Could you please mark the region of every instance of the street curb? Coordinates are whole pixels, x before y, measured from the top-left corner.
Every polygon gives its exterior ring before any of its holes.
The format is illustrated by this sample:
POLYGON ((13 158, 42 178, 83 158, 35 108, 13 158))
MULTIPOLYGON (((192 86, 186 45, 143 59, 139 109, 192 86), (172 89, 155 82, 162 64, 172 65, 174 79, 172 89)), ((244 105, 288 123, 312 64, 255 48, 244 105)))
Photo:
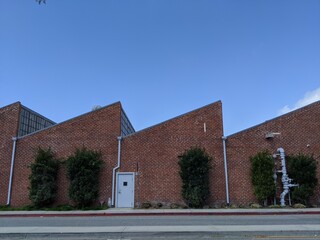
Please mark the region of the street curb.
POLYGON ((59 213, 61 214, 55 213, 28 213, 6 214, 0 214, 0 218, 6 218, 11 217, 9 218, 20 217, 97 217, 126 216, 130 217, 131 216, 238 216, 243 216, 266 215, 320 215, 320 211, 282 211, 276 212, 258 211, 256 212, 141 212, 137 213, 131 212, 126 213, 124 212, 117 213, 113 212, 107 213, 108 212, 96 213, 59 213))

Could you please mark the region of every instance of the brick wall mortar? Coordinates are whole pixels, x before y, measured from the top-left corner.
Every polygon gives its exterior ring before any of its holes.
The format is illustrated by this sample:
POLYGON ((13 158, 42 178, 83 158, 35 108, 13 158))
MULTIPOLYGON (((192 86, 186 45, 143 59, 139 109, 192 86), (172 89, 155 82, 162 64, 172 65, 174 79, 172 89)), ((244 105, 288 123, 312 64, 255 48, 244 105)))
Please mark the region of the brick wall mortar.
POLYGON ((123 139, 122 146, 122 163, 120 171, 125 172, 137 172, 135 179, 136 184, 135 201, 136 206, 143 202, 152 201, 167 203, 184 203, 181 194, 181 180, 179 175, 178 156, 191 147, 197 146, 204 147, 209 154, 213 157, 210 183, 211 195, 207 203, 224 202, 225 194, 224 190, 222 140, 223 131, 222 126, 222 120, 221 101, 213 104, 147 129, 132 135, 123 139), (206 132, 204 132, 204 123, 206 123, 206 132))
POLYGON ((9 182, 12 151, 13 143, 12 138, 17 136, 18 132, 19 117, 21 106, 20 102, 18 102, 13 104, 0 108, 0 205, 4 205, 7 203, 8 189, 9 182))
MULTIPOLYGON (((259 125, 229 136, 227 140, 227 154, 229 175, 230 197, 230 202, 237 204, 247 204, 251 202, 257 202, 253 192, 250 173, 251 165, 249 158, 260 151, 267 150, 274 154, 279 147, 283 147, 287 155, 297 154, 301 153, 306 154, 313 155, 319 162, 320 158, 320 101, 308 106, 287 114, 271 120, 259 125), (275 135, 273 139, 267 140, 265 137, 268 132, 277 132, 281 135, 275 135), (306 147, 309 143, 310 147, 306 147)), ((319 197, 320 189, 318 185, 313 202, 315 204, 320 204, 319 197)), ((319 180, 320 178, 319 163, 317 174, 319 180)))
MULTIPOLYGON (((225 184, 222 141, 223 132, 222 111, 222 102, 217 102, 123 138, 122 142, 121 163, 120 172, 136 172, 135 181, 136 185, 135 204, 147 201, 170 202, 182 203, 181 192, 181 181, 179 176, 178 155, 192 146, 204 147, 213 158, 210 179, 211 196, 208 200, 208 204, 213 205, 225 203, 225 184), (206 132, 204 132, 204 123, 206 123, 206 132)), ((104 165, 101 176, 100 197, 105 202, 111 195, 112 168, 116 166, 118 146, 117 138, 120 134, 121 104, 117 103, 89 113, 21 138, 17 142, 17 146, 11 202, 13 206, 20 206, 30 204, 28 197, 29 176, 30 172, 29 166, 34 160, 34 155, 38 146, 45 148, 51 147, 60 159, 65 159, 78 148, 83 146, 96 150, 102 150, 104 165)), ((256 202, 251 182, 250 173, 251 164, 249 158, 258 152, 267 149, 272 153, 282 146, 288 155, 300 153, 313 154, 318 162, 320 158, 320 101, 306 107, 229 136, 226 141, 229 178, 230 202, 237 204, 247 204, 251 202, 256 202), (269 132, 278 132, 282 133, 267 141, 264 136, 269 132)), ((0 178, 0 204, 6 204, 12 147, 12 137, 17 135, 21 103, 16 103, 0 109, 0 178)), ((68 183, 65 166, 61 165, 58 180, 59 189, 56 204, 70 203, 68 196, 68 183)), ((319 204, 320 187, 318 186, 312 203, 319 204)), ((320 179, 320 171, 317 171, 318 179, 320 179)))
MULTIPOLYGON (((116 163, 117 157, 117 138, 120 134, 120 125, 119 118, 121 109, 121 105, 118 103, 81 116, 57 125, 22 138, 17 141, 17 147, 15 163, 15 169, 13 181, 12 196, 11 202, 13 206, 20 206, 30 204, 28 197, 28 191, 30 170, 28 166, 34 161, 35 154, 38 147, 47 148, 51 148, 58 158, 64 161, 69 156, 74 153, 77 148, 85 147, 94 150, 101 151, 104 163, 101 174, 100 199, 106 202, 111 195, 111 175, 112 169, 116 163)), ((69 182, 66 176, 66 172, 65 165, 62 164, 59 172, 58 181, 58 192, 56 204, 66 204, 70 203, 68 196, 68 190, 69 182)))

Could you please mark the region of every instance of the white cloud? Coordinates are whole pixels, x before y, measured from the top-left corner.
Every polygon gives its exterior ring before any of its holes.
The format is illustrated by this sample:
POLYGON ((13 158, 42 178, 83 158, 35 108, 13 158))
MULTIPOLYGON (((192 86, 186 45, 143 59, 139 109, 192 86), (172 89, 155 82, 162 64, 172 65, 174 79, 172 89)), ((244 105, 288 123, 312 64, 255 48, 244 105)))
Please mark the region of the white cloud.
POLYGON ((279 110, 279 115, 281 115, 297 109, 312 103, 320 100, 320 88, 318 88, 314 90, 306 93, 303 98, 298 100, 292 107, 290 107, 287 105, 283 107, 283 108, 279 110))

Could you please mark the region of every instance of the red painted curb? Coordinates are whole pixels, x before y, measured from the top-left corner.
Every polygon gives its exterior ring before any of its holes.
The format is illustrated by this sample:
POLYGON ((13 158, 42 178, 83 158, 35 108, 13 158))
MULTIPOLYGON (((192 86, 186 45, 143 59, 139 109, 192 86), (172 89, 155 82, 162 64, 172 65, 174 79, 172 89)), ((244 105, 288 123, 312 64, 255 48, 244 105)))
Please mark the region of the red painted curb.
POLYGON ((304 214, 311 215, 319 215, 320 211, 308 212, 298 211, 300 212, 190 212, 184 212, 178 213, 180 212, 170 213, 171 212, 163 213, 160 212, 156 213, 78 213, 80 214, 70 213, 57 214, 53 213, 43 214, 38 213, 26 214, 0 214, 0 218, 9 217, 102 217, 129 216, 127 217, 134 216, 224 216, 237 215, 241 216, 260 215, 300 215, 304 214))

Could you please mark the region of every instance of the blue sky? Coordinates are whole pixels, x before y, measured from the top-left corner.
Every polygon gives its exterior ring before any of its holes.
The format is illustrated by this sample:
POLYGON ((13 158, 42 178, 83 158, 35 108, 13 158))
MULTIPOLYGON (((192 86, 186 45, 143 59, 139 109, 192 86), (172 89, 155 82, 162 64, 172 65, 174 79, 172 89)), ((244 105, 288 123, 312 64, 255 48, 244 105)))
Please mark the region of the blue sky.
POLYGON ((320 100, 320 0, 298 0, 107 0, 84 1, 48 0, 46 4, 39 5, 33 0, 0 0, 0 107, 17 101, 55 121, 60 122, 89 111, 95 105, 107 105, 120 100, 136 131, 216 101, 221 100, 223 104, 224 126, 226 135, 239 131, 316 100, 320 100))

